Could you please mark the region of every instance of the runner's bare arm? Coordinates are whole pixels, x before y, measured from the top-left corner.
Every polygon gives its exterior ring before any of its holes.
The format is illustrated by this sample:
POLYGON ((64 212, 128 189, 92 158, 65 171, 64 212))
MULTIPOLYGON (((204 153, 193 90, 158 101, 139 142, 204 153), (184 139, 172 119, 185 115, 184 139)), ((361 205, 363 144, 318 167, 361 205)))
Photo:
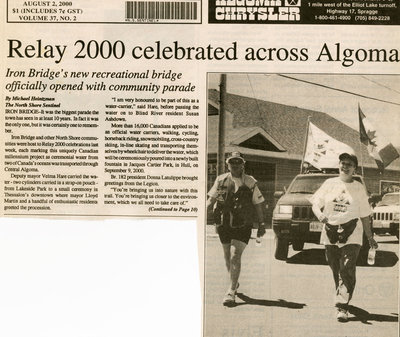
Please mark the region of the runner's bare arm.
POLYGON ((377 243, 373 237, 373 235, 371 227, 371 220, 369 216, 365 217, 362 217, 360 218, 363 226, 364 231, 367 237, 370 247, 372 247, 376 249, 378 248, 378 244, 377 243))
POLYGON ((313 204, 312 206, 312 210, 313 212, 320 222, 325 223, 329 222, 328 221, 328 218, 322 213, 318 206, 319 205, 313 204))
POLYGON ((265 229, 264 216, 263 207, 263 203, 259 203, 259 204, 254 205, 256 210, 257 216, 259 222, 259 226, 257 234, 257 236, 261 237, 262 236, 265 234, 265 229))
POLYGON ((216 198, 213 197, 209 197, 206 203, 206 205, 207 209, 208 209, 214 205, 216 201, 216 198))

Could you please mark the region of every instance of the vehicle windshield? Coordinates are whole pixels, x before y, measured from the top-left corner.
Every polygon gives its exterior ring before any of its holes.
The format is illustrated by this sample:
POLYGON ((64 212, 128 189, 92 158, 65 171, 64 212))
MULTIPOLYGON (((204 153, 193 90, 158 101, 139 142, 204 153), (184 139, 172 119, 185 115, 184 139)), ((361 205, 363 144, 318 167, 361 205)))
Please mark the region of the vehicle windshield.
POLYGON ((385 195, 384 195, 382 199, 378 204, 377 206, 382 206, 395 205, 399 205, 400 203, 400 196, 399 194, 395 194, 387 195, 389 194, 385 195))
MULTIPOLYGON (((289 193, 294 194, 314 194, 316 191, 322 184, 326 179, 330 178, 331 177, 323 176, 315 176, 311 175, 309 176, 305 176, 297 177, 297 178, 290 187, 288 191, 289 193)), ((360 177, 355 176, 357 177, 352 177, 357 181, 361 182, 361 181, 360 177)))

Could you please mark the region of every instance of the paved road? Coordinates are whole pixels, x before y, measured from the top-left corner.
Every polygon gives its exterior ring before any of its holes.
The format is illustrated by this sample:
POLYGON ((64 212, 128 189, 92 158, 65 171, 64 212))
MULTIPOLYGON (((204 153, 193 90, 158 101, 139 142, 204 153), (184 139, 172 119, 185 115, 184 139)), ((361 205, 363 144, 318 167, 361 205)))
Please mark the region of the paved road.
POLYGON ((272 230, 268 230, 260 247, 255 247, 255 241, 251 239, 242 259, 242 271, 236 307, 229 308, 222 306, 222 298, 228 286, 228 278, 224 265, 221 245, 211 226, 207 226, 205 306, 204 336, 209 337, 294 337, 298 336, 317 337, 373 337, 397 337, 399 332, 398 315, 398 278, 399 272, 398 253, 399 243, 395 236, 377 236, 377 240, 380 245, 374 266, 357 266, 357 286, 353 298, 350 318, 348 323, 337 323, 333 303, 334 285, 330 270, 325 261, 323 247, 315 244, 306 244, 302 252, 289 251, 289 257, 287 262, 275 260, 273 256, 274 250, 274 235, 272 230))

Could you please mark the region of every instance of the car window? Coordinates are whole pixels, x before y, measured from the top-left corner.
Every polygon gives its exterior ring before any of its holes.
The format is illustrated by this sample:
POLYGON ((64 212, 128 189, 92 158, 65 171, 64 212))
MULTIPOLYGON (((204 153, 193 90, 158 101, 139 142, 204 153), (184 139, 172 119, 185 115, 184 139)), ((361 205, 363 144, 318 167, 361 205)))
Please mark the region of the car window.
POLYGON ((290 187, 290 188, 288 192, 294 194, 313 194, 322 184, 327 178, 326 176, 305 176, 303 177, 298 177, 293 183, 290 187))
POLYGON ((400 195, 396 194, 391 194, 393 195, 384 195, 382 199, 378 204, 378 206, 398 205, 400 204, 400 195))
MULTIPOLYGON (((295 194, 314 194, 316 191, 322 184, 325 180, 332 177, 333 176, 315 176, 311 175, 309 176, 305 176, 297 177, 290 187, 289 188, 288 193, 295 194)), ((361 183, 362 183, 361 179, 359 176, 355 176, 354 179, 361 183)))

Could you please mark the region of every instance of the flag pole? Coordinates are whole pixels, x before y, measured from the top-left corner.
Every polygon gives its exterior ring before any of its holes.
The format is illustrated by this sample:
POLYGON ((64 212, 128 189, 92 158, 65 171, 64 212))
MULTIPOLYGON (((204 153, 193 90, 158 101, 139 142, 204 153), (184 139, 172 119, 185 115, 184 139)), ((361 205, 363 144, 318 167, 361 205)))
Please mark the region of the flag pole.
POLYGON ((217 166, 217 175, 222 175, 225 171, 225 122, 226 116, 225 116, 226 88, 227 77, 226 74, 221 74, 220 81, 220 90, 219 113, 218 136, 217 166))
POLYGON ((300 174, 303 173, 303 169, 304 159, 306 151, 308 138, 309 131, 309 127, 310 121, 311 116, 308 116, 307 121, 307 126, 305 138, 304 143, 302 159, 301 161, 300 174))
POLYGON ((361 174, 363 178, 364 176, 363 159, 362 147, 361 134, 361 123, 362 123, 360 115, 361 108, 360 107, 360 103, 358 103, 358 108, 359 126, 359 132, 360 136, 359 138, 360 146, 360 150, 361 168, 361 174))
POLYGON ((361 139, 360 141, 360 150, 361 166, 361 173, 364 178, 364 174, 363 161, 362 146, 362 144, 361 139))

